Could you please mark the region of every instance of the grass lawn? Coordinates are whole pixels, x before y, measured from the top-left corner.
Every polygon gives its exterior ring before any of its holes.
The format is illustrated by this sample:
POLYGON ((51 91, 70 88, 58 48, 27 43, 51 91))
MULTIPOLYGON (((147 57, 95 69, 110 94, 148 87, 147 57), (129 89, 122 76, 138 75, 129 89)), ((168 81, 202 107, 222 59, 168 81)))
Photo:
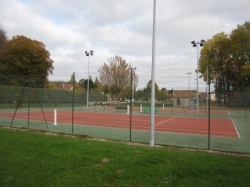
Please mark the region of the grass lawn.
POLYGON ((0 187, 21 187, 39 187, 41 186, 52 187, 56 186, 61 187, 76 187, 80 186, 93 187, 118 186, 136 187, 189 186, 193 187, 210 186, 249 186, 250 182, 250 155, 240 156, 210 153, 191 150, 178 149, 167 147, 150 147, 124 144, 119 142, 99 141, 87 139, 81 139, 63 135, 49 134, 41 134, 13 129, 0 128, 0 187))

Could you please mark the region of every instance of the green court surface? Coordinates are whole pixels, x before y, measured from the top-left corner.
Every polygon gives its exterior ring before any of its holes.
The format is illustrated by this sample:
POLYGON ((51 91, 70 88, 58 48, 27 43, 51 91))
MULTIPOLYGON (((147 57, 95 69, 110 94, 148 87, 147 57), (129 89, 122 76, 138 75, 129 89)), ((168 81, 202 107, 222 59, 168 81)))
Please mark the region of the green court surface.
MULTIPOLYGON (((213 150, 222 151, 244 153, 250 153, 250 117, 245 115, 244 111, 230 111, 228 115, 220 115, 218 116, 215 114, 212 115, 213 118, 228 118, 232 120, 239 135, 239 138, 234 138, 218 136, 210 136, 210 142, 208 141, 209 137, 206 135, 200 135, 186 134, 166 132, 155 132, 154 136, 155 140, 155 145, 167 145, 172 146, 192 148, 203 149, 209 149, 213 150)), ((132 128, 130 138, 130 129, 117 128, 113 128, 100 126, 93 126, 81 125, 69 123, 62 123, 58 122, 56 126, 53 122, 47 122, 47 127, 45 121, 38 121, 32 120, 28 121, 24 119, 14 119, 11 126, 12 118, 0 117, 0 125, 9 127, 18 128, 26 128, 45 131, 79 135, 86 135, 93 138, 106 139, 122 141, 130 141, 135 142, 149 144, 149 130, 136 130, 132 128)), ((99 108, 99 110, 91 110, 91 112, 95 112, 97 117, 99 113, 102 114, 126 114, 126 111, 120 111, 108 109, 99 108)), ((171 113, 163 111, 159 111, 155 117, 164 115, 168 116, 195 117, 195 114, 171 113)), ((135 110, 132 115, 138 115, 149 116, 149 114, 145 114, 135 110)), ((5 109, 3 112, 1 109, 0 113, 12 112, 13 114, 13 109, 7 110, 5 109)), ((26 111, 28 110, 23 108, 17 111, 26 111)), ((88 111, 83 111, 85 115, 88 115, 88 111)), ((206 114, 202 115, 202 114, 198 117, 206 117, 206 114)), ((75 111, 82 111, 78 107, 75 111)), ((149 126, 151 124, 144 124, 149 126)), ((38 109, 32 109, 33 111, 38 109)))

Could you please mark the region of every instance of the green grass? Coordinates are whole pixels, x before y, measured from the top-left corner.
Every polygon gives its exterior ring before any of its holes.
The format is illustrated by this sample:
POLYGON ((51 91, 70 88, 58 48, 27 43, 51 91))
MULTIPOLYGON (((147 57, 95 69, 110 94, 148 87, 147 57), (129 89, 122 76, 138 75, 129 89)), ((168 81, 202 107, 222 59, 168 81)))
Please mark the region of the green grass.
POLYGON ((50 135, 27 132, 18 130, 0 128, 0 186, 8 186, 12 187, 19 186, 35 186, 33 187, 48 186, 68 187, 83 186, 91 187, 106 186, 150 187, 165 186, 228 186, 248 186, 250 182, 250 157, 207 153, 203 152, 182 150, 165 147, 156 148, 130 145, 117 142, 106 142, 84 139, 68 138, 62 135, 50 135))

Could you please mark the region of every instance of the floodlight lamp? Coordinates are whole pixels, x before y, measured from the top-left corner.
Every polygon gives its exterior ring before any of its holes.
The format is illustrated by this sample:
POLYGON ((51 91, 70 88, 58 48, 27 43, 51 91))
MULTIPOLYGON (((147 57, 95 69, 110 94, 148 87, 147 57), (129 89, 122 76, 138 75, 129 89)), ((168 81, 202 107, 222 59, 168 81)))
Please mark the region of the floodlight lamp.
POLYGON ((206 40, 201 40, 201 43, 204 43, 205 41, 206 40))
POLYGON ((195 43, 195 41, 193 41, 190 43, 194 45, 195 43))
POLYGON ((193 44, 193 47, 196 47, 196 44, 193 44))
POLYGON ((201 48, 204 44, 202 43, 200 43, 201 48))

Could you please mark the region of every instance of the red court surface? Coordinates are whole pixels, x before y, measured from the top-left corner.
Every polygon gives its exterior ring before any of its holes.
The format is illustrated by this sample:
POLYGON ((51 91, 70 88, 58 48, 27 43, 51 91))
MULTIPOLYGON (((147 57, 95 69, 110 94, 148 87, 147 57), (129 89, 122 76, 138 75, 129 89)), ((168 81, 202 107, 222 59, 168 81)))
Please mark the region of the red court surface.
MULTIPOLYGON (((208 118, 203 118, 173 117, 165 116, 155 116, 155 132, 165 132, 185 134, 208 135, 208 118)), ((126 114, 112 114, 102 113, 84 112, 74 111, 74 124, 82 125, 95 126, 114 128, 130 129, 130 115, 126 114)), ((235 126, 231 119, 213 119, 213 117, 210 121, 210 135, 215 136, 230 137, 239 138, 239 135, 235 126)), ((150 131, 150 116, 145 114, 146 115, 132 115, 132 130, 141 130, 150 131)), ((60 109, 57 113, 57 124, 72 124, 72 113, 69 111, 60 111, 60 109)), ((41 111, 32 111, 29 116, 30 120, 45 121, 41 111)), ((54 122, 54 110, 44 112, 47 122, 54 122)), ((18 119, 28 119, 28 112, 17 112, 15 118, 18 119)), ((12 113, 1 113, 0 117, 5 117, 12 118, 14 114, 12 113)))
MULTIPOLYGON (((160 113, 184 114, 196 114, 196 109, 192 110, 188 109, 176 108, 168 108, 156 107, 160 110, 157 111, 160 113)), ((229 115, 229 113, 225 110, 210 110, 210 114, 213 115, 223 115, 221 116, 229 115)), ((112 110, 116 110, 115 107, 111 107, 109 106, 107 107, 97 107, 93 109, 97 111, 112 110)), ((199 109, 199 114, 203 115, 207 115, 208 111, 204 109, 199 109)), ((138 112, 140 112, 140 108, 139 107, 135 107, 134 106, 133 111, 138 112)), ((142 108, 142 113, 143 111, 143 106, 142 108)), ((124 109, 123 111, 125 111, 124 109)))
MULTIPOLYGON (((196 109, 192 110, 186 109, 185 110, 181 109, 169 109, 171 108, 164 109, 160 108, 162 109, 159 109, 159 112, 171 113, 175 114, 174 113, 192 114, 196 114, 196 109)), ((210 110, 210 114, 213 115, 229 115, 227 111, 221 110, 210 110)), ((199 114, 204 115, 208 114, 208 111, 203 109, 200 109, 198 110, 199 114)))

